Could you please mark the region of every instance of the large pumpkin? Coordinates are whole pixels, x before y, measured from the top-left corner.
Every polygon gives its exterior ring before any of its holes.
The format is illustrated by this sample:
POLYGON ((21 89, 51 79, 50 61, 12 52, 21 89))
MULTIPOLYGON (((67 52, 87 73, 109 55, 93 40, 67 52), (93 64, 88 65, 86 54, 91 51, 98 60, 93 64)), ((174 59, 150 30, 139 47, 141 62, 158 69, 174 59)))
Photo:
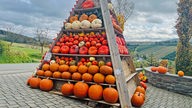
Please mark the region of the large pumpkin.
POLYGON ((94 82, 99 83, 104 83, 105 79, 105 76, 104 75, 100 73, 96 73, 93 78, 94 82))
POLYGON ((69 66, 67 65, 60 65, 59 67, 59 71, 62 72, 68 71, 69 70, 69 66))
POLYGON ((52 77, 53 73, 50 71, 45 71, 44 76, 47 77, 52 77))
POLYGON ((103 99, 107 102, 112 103, 116 103, 118 100, 118 93, 116 89, 112 88, 105 88, 103 92, 103 99))
POLYGON ((89 86, 85 83, 81 82, 77 82, 74 86, 74 88, 73 92, 75 96, 79 98, 83 98, 87 97, 89 86))
POLYGON ((77 80, 80 81, 81 79, 81 74, 76 72, 72 74, 72 78, 73 80, 77 80))
POLYGON ((89 73, 93 75, 99 72, 99 67, 95 65, 91 65, 90 67, 89 65, 88 72, 89 73))
POLYGON ((61 78, 61 73, 59 72, 54 72, 53 74, 53 78, 61 78))
POLYGON ((61 90, 61 91, 64 96, 68 96, 73 94, 73 91, 74 85, 70 83, 66 83, 62 85, 61 90))
POLYGON ((84 73, 82 76, 82 80, 86 82, 91 82, 93 80, 93 76, 92 75, 88 73, 84 73))
POLYGON ((50 65, 49 64, 45 64, 42 66, 42 70, 46 71, 50 69, 50 65))
POLYGON ((71 79, 71 73, 69 72, 64 72, 61 74, 61 78, 66 79, 71 79))
POLYGON ((88 91, 88 94, 89 98, 93 99, 94 100, 101 100, 102 98, 103 93, 103 89, 101 85, 91 85, 88 91))
POLYGON ((73 73, 76 72, 77 72, 78 68, 77 66, 73 65, 69 67, 69 72, 73 73))
POLYGON ((38 78, 33 77, 35 78, 31 78, 29 84, 31 88, 39 88, 39 85, 41 80, 42 79, 38 78))
POLYGON ((115 84, 116 79, 115 78, 113 75, 107 75, 105 78, 105 82, 109 84, 115 84))
POLYGON ((113 70, 112 67, 111 67, 104 65, 105 66, 101 66, 100 69, 100 73, 104 74, 105 75, 112 75, 113 74, 113 70))
POLYGON ((44 71, 42 70, 38 70, 37 73, 38 76, 44 76, 44 71))
POLYGON ((86 73, 88 71, 88 67, 83 65, 80 65, 78 68, 78 72, 82 74, 86 73))
POLYGON ((135 91, 135 92, 139 92, 144 94, 145 96, 145 89, 143 87, 139 86, 138 85, 135 91))
POLYGON ((59 70, 59 64, 55 63, 51 63, 53 64, 50 64, 50 71, 54 72, 59 70))
POLYGON ((32 76, 30 77, 29 77, 27 81, 27 85, 29 85, 30 84, 30 80, 34 77, 32 76))
POLYGON ((82 14, 79 19, 79 21, 88 20, 88 15, 84 14, 82 14))
POLYGON ((53 81, 49 79, 44 79, 40 81, 40 89, 44 91, 50 91, 53 87, 53 81))
POLYGON ((159 66, 158 68, 158 72, 162 74, 165 74, 167 72, 167 68, 163 67, 164 66, 159 66))
POLYGON ((136 107, 139 107, 143 105, 144 103, 144 99, 142 95, 140 94, 142 93, 136 93, 132 96, 131 101, 132 105, 136 107))
POLYGON ((80 25, 80 26, 82 29, 86 29, 91 27, 91 23, 87 20, 83 20, 80 25))
POLYGON ((151 71, 154 72, 158 71, 158 67, 153 66, 152 68, 151 66, 151 71))
POLYGON ((183 77, 184 76, 184 72, 182 71, 178 71, 178 76, 183 77))
POLYGON ((91 14, 88 19, 90 22, 91 22, 96 19, 97 19, 97 16, 95 14, 91 14))
POLYGON ((135 92, 134 94, 140 94, 143 98, 145 101, 145 95, 144 94, 139 92, 135 92))

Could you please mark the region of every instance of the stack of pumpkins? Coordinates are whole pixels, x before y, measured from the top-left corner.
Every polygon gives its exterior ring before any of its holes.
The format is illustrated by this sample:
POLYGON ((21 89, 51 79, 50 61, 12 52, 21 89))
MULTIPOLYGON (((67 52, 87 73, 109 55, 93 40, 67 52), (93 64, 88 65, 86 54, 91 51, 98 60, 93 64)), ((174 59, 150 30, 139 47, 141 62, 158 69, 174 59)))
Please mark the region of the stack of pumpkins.
POLYGON ((131 101, 132 105, 136 107, 140 107, 144 104, 146 91, 145 88, 141 87, 142 86, 137 86, 137 87, 134 94, 133 95, 131 99, 131 101))
POLYGON ((93 14, 92 14, 89 16, 84 13, 84 15, 83 13, 80 17, 77 15, 72 16, 69 18, 69 22, 66 22, 65 24, 65 28, 66 30, 71 29, 81 29, 79 28, 83 29, 94 28, 98 28, 102 27, 102 20, 97 17, 97 15, 93 14))
POLYGON ((153 72, 157 72, 161 74, 166 74, 168 70, 166 67, 161 66, 157 67, 153 66, 152 68, 151 66, 151 71, 153 72))

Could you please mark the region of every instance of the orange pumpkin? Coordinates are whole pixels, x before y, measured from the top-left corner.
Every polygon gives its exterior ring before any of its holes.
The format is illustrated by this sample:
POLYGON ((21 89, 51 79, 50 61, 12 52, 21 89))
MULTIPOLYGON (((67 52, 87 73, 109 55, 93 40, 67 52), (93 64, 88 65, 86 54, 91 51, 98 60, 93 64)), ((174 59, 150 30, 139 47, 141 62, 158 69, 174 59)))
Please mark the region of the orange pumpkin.
POLYGON ((89 65, 88 72, 89 73, 93 75, 99 72, 99 67, 95 65, 91 65, 90 67, 89 65))
POLYGON ((59 67, 59 64, 56 63, 52 63, 50 66, 50 71, 52 71, 53 72, 58 71, 59 67))
POLYGON ((164 66, 159 66, 158 68, 158 72, 162 74, 165 74, 167 72, 167 68, 163 67, 164 66))
POLYGON ((29 84, 31 88, 39 88, 39 85, 41 80, 42 79, 38 78, 33 77, 35 78, 31 78, 29 84))
POLYGON ((155 66, 151 67, 151 71, 154 72, 156 72, 158 69, 158 67, 153 67, 155 66))
POLYGON ((75 96, 79 98, 83 98, 87 97, 89 86, 85 83, 81 82, 77 82, 74 86, 74 88, 73 92, 75 96))
POLYGON ((50 65, 49 64, 45 64, 42 66, 42 70, 46 71, 50 69, 50 65))
POLYGON ((33 76, 32 76, 30 77, 29 77, 27 81, 27 85, 31 84, 30 83, 31 78, 33 78, 33 76))
POLYGON ((116 89, 114 88, 105 88, 103 91, 103 99, 107 102, 112 103, 116 103, 118 100, 118 93, 116 89))
POLYGON ((71 16, 69 19, 69 22, 72 23, 75 21, 78 21, 78 16, 76 14, 75 16, 71 16))
POLYGON ((40 89, 44 91, 50 91, 53 87, 53 81, 49 79, 44 79, 40 81, 40 89))
POLYGON ((115 84, 116 79, 115 78, 113 75, 107 75, 105 79, 105 82, 109 84, 115 84))
POLYGON ((66 79, 71 79, 71 73, 69 72, 64 72, 61 74, 61 78, 66 79))
POLYGON ((104 75, 100 73, 96 73, 93 78, 94 82, 99 83, 104 83, 105 79, 105 76, 104 75))
POLYGON ((78 68, 77 66, 73 65, 69 67, 69 72, 73 73, 76 72, 77 72, 78 68))
POLYGON ((104 65, 105 66, 101 66, 100 69, 100 73, 104 74, 105 75, 112 75, 113 74, 113 70, 112 67, 111 67, 104 65))
POLYGON ((44 71, 42 70, 38 70, 36 74, 39 76, 44 76, 44 71))
POLYGON ((88 91, 88 94, 89 98, 93 99, 94 100, 101 100, 102 99, 103 89, 101 85, 91 85, 88 91))
POLYGON ((184 72, 182 71, 178 71, 178 75, 179 77, 183 77, 184 76, 184 72))
POLYGON ((45 71, 44 76, 48 77, 52 77, 53 73, 50 71, 45 71))
POLYGON ((96 19, 97 19, 97 16, 95 14, 91 14, 88 19, 90 22, 91 22, 96 19))
POLYGON ((83 65, 80 65, 78 68, 78 72, 82 74, 86 73, 88 69, 88 67, 83 65))
POLYGON ((73 80, 77 80, 80 81, 81 79, 81 74, 76 72, 72 74, 72 78, 73 80))
POLYGON ((73 94, 73 91, 74 85, 70 83, 66 83, 62 85, 61 90, 61 91, 64 96, 68 96, 73 94))
POLYGON ((140 94, 143 98, 145 101, 145 95, 144 94, 139 92, 135 92, 134 94, 140 94))
POLYGON ((93 76, 92 75, 88 73, 84 73, 82 76, 82 80, 86 82, 91 82, 93 80, 93 76))
POLYGON ((69 66, 67 65, 60 65, 59 67, 59 71, 62 72, 68 71, 69 70, 69 66))
POLYGON ((88 19, 88 15, 84 14, 82 14, 79 19, 79 21, 87 20, 88 19))
POLYGON ((61 73, 59 72, 54 72, 53 74, 53 78, 61 78, 61 73))
POLYGON ((132 96, 131 101, 132 105, 136 107, 139 107, 143 105, 144 103, 144 99, 142 95, 141 94, 143 93, 138 93, 140 92, 136 93, 132 96))
POLYGON ((145 89, 143 87, 139 86, 138 85, 135 91, 135 92, 139 92, 144 94, 145 96, 145 89))

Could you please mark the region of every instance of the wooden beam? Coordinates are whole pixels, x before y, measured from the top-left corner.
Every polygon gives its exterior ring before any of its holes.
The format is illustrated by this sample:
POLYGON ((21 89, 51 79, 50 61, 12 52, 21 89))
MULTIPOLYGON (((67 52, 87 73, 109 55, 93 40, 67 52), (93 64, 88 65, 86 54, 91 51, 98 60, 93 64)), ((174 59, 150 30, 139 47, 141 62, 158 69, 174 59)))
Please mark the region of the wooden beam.
POLYGON ((124 74, 123 69, 121 64, 121 60, 117 45, 115 36, 116 37, 112 23, 112 21, 110 17, 110 13, 108 7, 108 1, 106 0, 100 0, 101 7, 103 19, 104 21, 104 25, 105 27, 108 40, 108 42, 110 50, 111 57, 113 65, 114 72, 116 79, 116 83, 119 95, 120 102, 121 106, 121 108, 131 108, 131 102, 130 102, 128 93, 126 83, 124 74))

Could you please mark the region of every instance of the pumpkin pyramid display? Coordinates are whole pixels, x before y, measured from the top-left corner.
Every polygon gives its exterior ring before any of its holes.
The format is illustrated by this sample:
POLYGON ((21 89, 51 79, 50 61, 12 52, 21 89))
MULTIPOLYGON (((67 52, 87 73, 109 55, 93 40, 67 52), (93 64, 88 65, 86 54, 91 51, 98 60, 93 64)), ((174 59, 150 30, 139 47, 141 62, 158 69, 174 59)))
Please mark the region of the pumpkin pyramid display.
MULTIPOLYGON (((131 107, 131 98, 137 86, 139 81, 131 58, 128 52, 125 40, 122 34, 122 30, 119 25, 114 11, 113 9, 108 10, 108 3, 112 4, 110 0, 77 0, 76 4, 70 13, 70 17, 64 22, 64 25, 61 30, 57 37, 52 44, 49 51, 44 55, 40 65, 32 78, 37 77, 42 79, 42 85, 40 82, 40 88, 45 91, 50 91, 51 89, 53 93, 73 98, 84 99, 82 100, 92 101, 101 105, 122 107, 131 107), (131 85, 133 86, 126 86, 131 85)), ((38 83, 34 88, 39 88, 38 83)))

